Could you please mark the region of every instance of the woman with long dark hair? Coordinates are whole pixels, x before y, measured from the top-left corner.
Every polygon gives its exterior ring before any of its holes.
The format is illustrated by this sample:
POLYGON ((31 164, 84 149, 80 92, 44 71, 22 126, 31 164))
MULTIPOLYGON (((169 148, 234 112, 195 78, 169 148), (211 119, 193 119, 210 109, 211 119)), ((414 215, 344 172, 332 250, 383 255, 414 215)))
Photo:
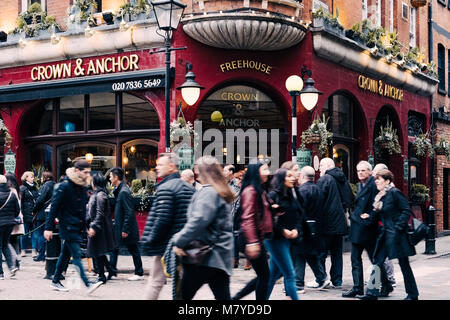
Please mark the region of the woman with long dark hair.
MULTIPOLYGON (((16 268, 20 269, 20 262, 19 255, 20 253, 19 236, 23 234, 24 230, 23 226, 21 231, 19 234, 17 229, 21 224, 23 225, 23 216, 21 212, 18 217, 19 219, 18 224, 14 226, 10 236, 10 249, 13 260, 13 263, 15 263, 16 268)), ((18 200, 20 206, 20 188, 16 176, 9 172, 4 175, 7 179, 7 184, 11 191, 13 191, 16 196, 18 200)))
POLYGON ((183 300, 191 300, 203 284, 208 284, 217 300, 230 300, 230 278, 233 266, 233 240, 232 227, 231 204, 234 200, 235 196, 225 179, 222 168, 216 159, 211 156, 205 156, 197 159, 195 171, 203 187, 193 195, 187 214, 187 221, 182 230, 175 235, 173 240, 174 244, 173 250, 178 256, 182 256, 183 272, 181 283, 181 295, 183 300), (187 255, 185 251, 195 239, 207 245, 212 249, 199 264, 190 263, 190 261, 183 257, 187 255))
POLYGON ((88 233, 87 253, 89 257, 92 257, 96 259, 98 270, 98 281, 106 283, 107 279, 105 275, 105 267, 111 275, 114 272, 106 256, 107 253, 112 251, 115 247, 113 224, 111 216, 111 210, 107 194, 106 185, 106 180, 104 176, 100 174, 95 174, 92 178, 92 185, 94 192, 91 196, 88 205, 88 209, 87 220, 89 228, 88 233))
POLYGON ((294 172, 286 169, 278 169, 275 174, 271 184, 272 189, 269 194, 272 204, 272 208, 276 210, 276 213, 272 239, 265 240, 265 244, 270 254, 270 277, 267 297, 269 298, 275 284, 278 278, 283 274, 286 293, 292 300, 298 300, 295 282, 295 271, 290 252, 291 242, 290 240, 298 237, 301 224, 301 208, 298 201, 298 195, 295 186, 297 179, 294 172))
POLYGON ((249 282, 232 300, 237 300, 255 290, 256 296, 256 300, 267 300, 267 292, 270 273, 264 244, 264 240, 272 234, 272 216, 270 211, 266 193, 262 185, 267 182, 270 172, 267 164, 258 163, 249 165, 243 179, 240 194, 241 200, 239 212, 237 225, 240 225, 240 239, 239 243, 240 251, 244 253, 251 264, 257 275, 256 279, 249 282))
MULTIPOLYGON (((382 226, 381 231, 378 237, 373 257, 373 261, 374 269, 369 280, 369 284, 376 283, 381 281, 383 296, 387 296, 394 289, 387 279, 386 271, 382 266, 387 258, 392 259, 397 258, 404 278, 405 290, 407 294, 406 300, 418 300, 419 293, 415 279, 409 261, 408 257, 416 254, 415 248, 409 241, 407 232, 408 224, 411 214, 411 209, 407 200, 400 190, 393 186, 394 177, 391 171, 384 169, 379 171, 375 176, 375 183, 379 192, 375 197, 372 212, 359 215, 368 223, 375 221, 382 221, 382 226)), ((366 295, 356 297, 365 300, 376 300, 380 294, 378 286, 373 287, 368 285, 366 295)))

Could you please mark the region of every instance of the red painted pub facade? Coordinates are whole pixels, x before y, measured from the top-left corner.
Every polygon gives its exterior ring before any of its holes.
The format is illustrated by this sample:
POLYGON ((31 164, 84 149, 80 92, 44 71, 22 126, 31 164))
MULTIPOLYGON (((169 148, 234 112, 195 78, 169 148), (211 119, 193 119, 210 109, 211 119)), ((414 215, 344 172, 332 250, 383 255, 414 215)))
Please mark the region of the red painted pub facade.
MULTIPOLYGON (((311 27, 304 28, 305 36, 299 43, 282 50, 255 50, 225 49, 204 44, 192 38, 181 27, 173 34, 172 47, 187 47, 187 49, 172 52, 171 61, 174 77, 171 86, 171 120, 176 119, 180 103, 187 121, 202 120, 204 129, 279 129, 279 163, 291 159, 291 97, 285 86, 286 79, 293 74, 301 75, 302 65, 312 71, 315 87, 323 93, 313 111, 306 111, 298 102, 297 115, 298 136, 308 127, 315 116, 324 114, 330 117, 330 129, 334 132, 333 144, 328 153, 344 171, 352 182, 357 182, 355 164, 374 154, 373 144, 380 126, 390 122, 397 131, 402 149, 401 154, 374 160, 388 165, 394 173, 396 185, 406 193, 411 179, 424 183, 429 180, 429 165, 424 161, 418 164, 411 161, 408 119, 413 113, 423 120, 424 130, 428 129, 430 113, 430 95, 434 89, 434 81, 395 66, 391 66, 381 58, 372 56, 352 42, 323 29, 311 27), (205 88, 194 106, 187 107, 177 89, 185 80, 187 62, 192 63, 197 82, 205 88), (211 119, 213 111, 220 111, 225 122, 223 127, 211 119), (422 89, 424 84, 432 85, 433 90, 422 89), (335 59, 344 51, 341 62, 335 59), (356 60, 351 60, 350 52, 357 56, 356 60), (405 164, 410 167, 408 171, 403 170, 405 164), (389 68, 396 68, 393 75, 389 68)), ((79 55, 67 60, 52 60, 0 69, 0 115, 13 138, 11 149, 17 156, 16 176, 33 167, 50 169, 58 178, 75 159, 92 157, 93 171, 105 172, 116 164, 125 168, 128 180, 148 178, 155 169, 157 154, 164 151, 165 100, 164 95, 164 53, 149 54, 149 48, 158 47, 154 42, 137 50, 131 48, 114 53, 79 55)), ((249 163, 245 154, 237 154, 235 163, 249 163)), ((269 158, 278 154, 269 150, 265 156, 269 158)))

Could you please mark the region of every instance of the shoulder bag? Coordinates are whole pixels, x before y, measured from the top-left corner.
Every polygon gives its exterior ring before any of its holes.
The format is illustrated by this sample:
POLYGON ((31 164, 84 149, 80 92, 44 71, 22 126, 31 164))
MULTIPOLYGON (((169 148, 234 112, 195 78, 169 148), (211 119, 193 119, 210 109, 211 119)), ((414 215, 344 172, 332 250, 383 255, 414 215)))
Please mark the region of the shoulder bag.
POLYGON ((206 244, 198 240, 194 240, 189 243, 189 245, 184 250, 186 253, 188 255, 183 257, 183 262, 188 264, 201 265, 204 260, 208 254, 213 250, 212 246, 206 244))
POLYGON ((414 246, 424 239, 425 239, 430 229, 429 227, 415 217, 414 213, 410 210, 412 217, 411 221, 408 225, 408 227, 407 232, 410 243, 414 246))

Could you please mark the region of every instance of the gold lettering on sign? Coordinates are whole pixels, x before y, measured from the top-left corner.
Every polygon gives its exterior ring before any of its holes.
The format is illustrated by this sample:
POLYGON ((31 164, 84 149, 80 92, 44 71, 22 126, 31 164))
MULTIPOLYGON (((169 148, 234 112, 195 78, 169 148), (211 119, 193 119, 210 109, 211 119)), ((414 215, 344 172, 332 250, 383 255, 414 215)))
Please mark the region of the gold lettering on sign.
POLYGON ((270 75, 272 68, 273 67, 264 63, 252 60, 233 60, 231 61, 222 63, 219 66, 223 74, 224 73, 230 71, 241 69, 250 69, 254 70, 259 71, 268 75, 270 75))
POLYGON ((362 75, 359 75, 357 81, 358 87, 363 90, 367 91, 386 97, 399 101, 403 101, 403 90, 399 89, 387 84, 383 83, 382 80, 376 80, 368 78, 362 75))
POLYGON ((32 81, 38 81, 60 79, 69 78, 73 76, 95 75, 100 74, 127 71, 134 71, 139 70, 139 56, 136 54, 129 55, 103 58, 89 60, 86 67, 84 61, 80 58, 76 59, 76 64, 74 69, 71 62, 65 62, 57 64, 44 66, 36 66, 31 69, 30 75, 32 81))

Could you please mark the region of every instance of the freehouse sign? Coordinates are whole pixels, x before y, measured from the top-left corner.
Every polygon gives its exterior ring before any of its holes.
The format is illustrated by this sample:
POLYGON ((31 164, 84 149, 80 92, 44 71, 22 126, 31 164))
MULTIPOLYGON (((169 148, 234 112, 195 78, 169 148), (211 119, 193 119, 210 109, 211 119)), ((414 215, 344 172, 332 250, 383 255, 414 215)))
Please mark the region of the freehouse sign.
POLYGON ((359 75, 358 80, 358 87, 365 91, 369 91, 373 93, 399 101, 403 101, 403 90, 394 87, 388 84, 384 83, 380 80, 376 80, 366 77, 362 75, 359 75))
POLYGON ((31 79, 34 81, 41 81, 77 77, 113 73, 125 71, 132 71, 139 70, 139 57, 136 53, 129 55, 108 57, 104 57, 90 60, 86 63, 82 58, 77 59, 73 62, 67 62, 51 65, 33 67, 31 71, 31 79))

